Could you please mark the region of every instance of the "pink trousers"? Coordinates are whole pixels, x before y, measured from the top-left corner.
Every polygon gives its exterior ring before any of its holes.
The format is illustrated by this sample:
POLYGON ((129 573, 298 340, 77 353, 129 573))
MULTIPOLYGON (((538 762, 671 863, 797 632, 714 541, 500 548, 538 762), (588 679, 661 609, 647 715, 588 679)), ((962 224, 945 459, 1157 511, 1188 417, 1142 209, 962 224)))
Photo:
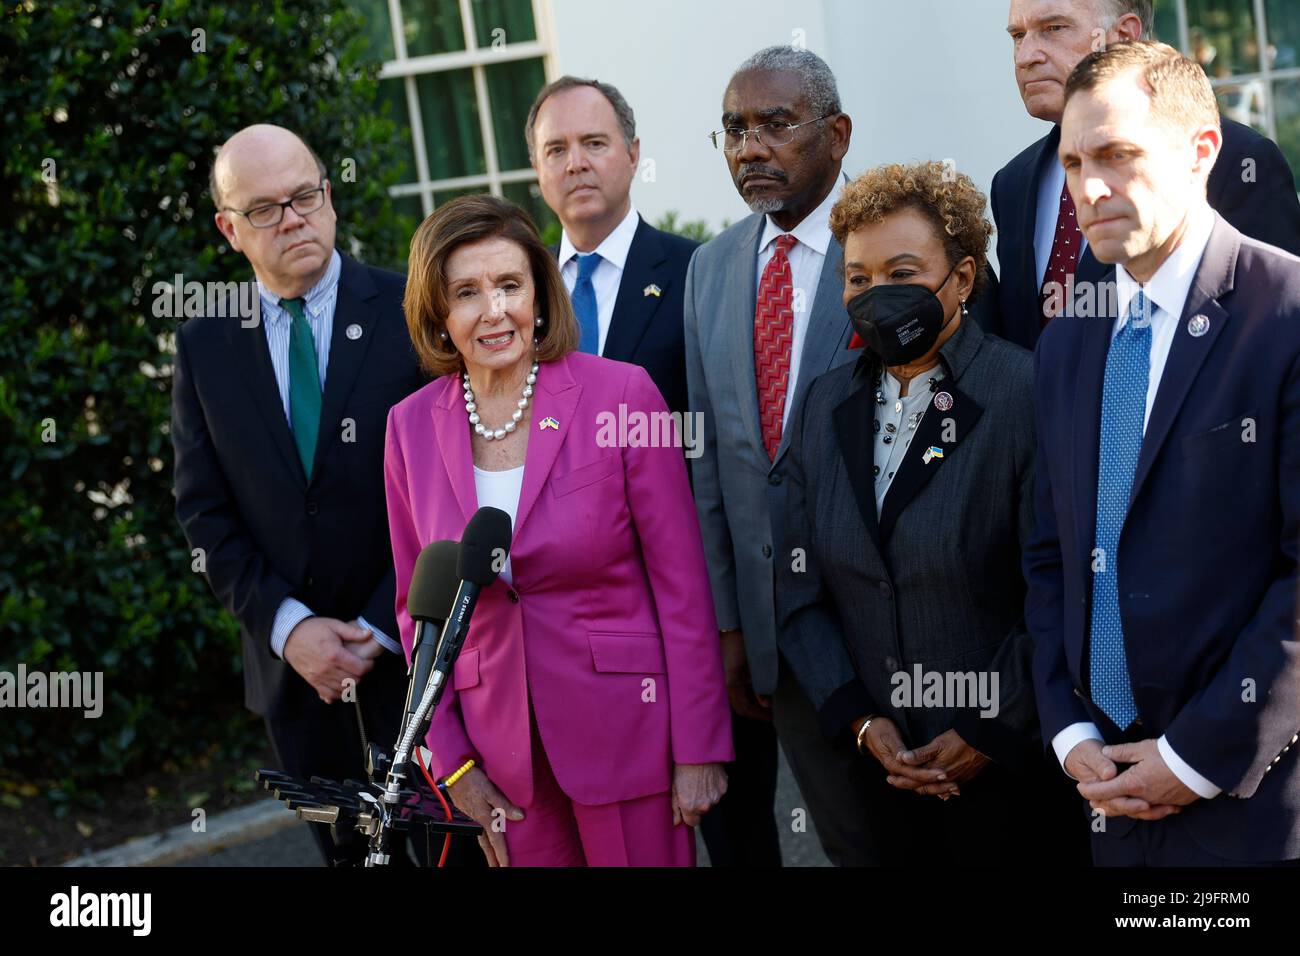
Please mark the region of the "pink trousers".
POLYGON ((525 820, 505 822, 504 834, 511 866, 578 866, 691 867, 696 865, 695 831, 684 823, 674 826, 670 790, 637 799, 601 805, 584 805, 571 800, 558 785, 533 722, 532 735, 534 790, 532 804, 523 807, 525 820))

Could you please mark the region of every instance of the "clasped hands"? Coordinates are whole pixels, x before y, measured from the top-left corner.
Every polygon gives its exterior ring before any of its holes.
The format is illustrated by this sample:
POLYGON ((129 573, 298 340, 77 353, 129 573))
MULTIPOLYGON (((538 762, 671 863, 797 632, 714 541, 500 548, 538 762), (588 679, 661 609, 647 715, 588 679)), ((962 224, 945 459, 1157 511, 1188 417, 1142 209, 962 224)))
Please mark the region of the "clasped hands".
POLYGON ((1198 798, 1197 794, 1180 781, 1161 756, 1155 739, 1144 739, 1133 743, 1105 746, 1097 739, 1086 739, 1075 745, 1067 755, 1064 766, 1067 773, 1078 781, 1077 789, 1094 810, 1099 810, 1106 816, 1127 816, 1142 820, 1158 820, 1175 813, 1198 798), (1129 764, 1121 773, 1117 764, 1129 764))
MULTIPOLYGON (((896 724, 887 717, 872 718, 864 739, 865 749, 880 762, 887 772, 887 782, 895 787, 922 795, 933 795, 944 801, 960 794, 960 784, 975 778, 990 761, 986 756, 965 742, 955 730, 947 730, 922 747, 910 750, 906 747, 896 724)), ((862 724, 860 720, 853 723, 855 734, 862 724)))

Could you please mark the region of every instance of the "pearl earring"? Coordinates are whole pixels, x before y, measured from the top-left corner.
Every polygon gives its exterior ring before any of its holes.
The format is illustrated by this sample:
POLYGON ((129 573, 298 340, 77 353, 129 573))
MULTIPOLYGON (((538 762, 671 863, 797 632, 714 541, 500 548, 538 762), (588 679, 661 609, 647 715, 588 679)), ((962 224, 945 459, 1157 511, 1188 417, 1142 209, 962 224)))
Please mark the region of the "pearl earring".
POLYGON ((439 333, 440 337, 443 342, 447 341, 449 337, 448 333, 444 330, 439 333))
POLYGON ((535 318, 535 326, 539 328, 543 325, 544 321, 540 315, 535 318))
POLYGON ((969 315, 965 300, 961 300, 961 308, 963 316, 969 315))

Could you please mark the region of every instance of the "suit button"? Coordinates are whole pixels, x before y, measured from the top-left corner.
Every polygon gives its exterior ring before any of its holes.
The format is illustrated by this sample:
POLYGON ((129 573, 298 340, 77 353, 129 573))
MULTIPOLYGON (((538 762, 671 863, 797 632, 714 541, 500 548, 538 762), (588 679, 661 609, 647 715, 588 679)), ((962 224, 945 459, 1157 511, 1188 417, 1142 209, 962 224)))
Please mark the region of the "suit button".
POLYGON ((891 657, 887 657, 884 661, 885 669, 890 672, 895 672, 898 668, 897 661, 891 657))
POLYGON ((770 545, 764 545, 762 549, 763 556, 766 558, 770 558, 772 555, 772 549, 770 545))
POLYGON ((519 595, 515 590, 511 589, 508 592, 508 596, 511 603, 518 604, 519 602, 519 595))
POLYGON ((774 486, 778 486, 782 483, 783 477, 780 473, 773 473, 768 476, 769 484, 774 486))
POLYGON ((311 500, 306 503, 306 513, 313 516, 318 513, 318 502, 311 500))
POLYGON ((891 588, 888 582, 884 581, 880 581, 878 584, 878 589, 883 597, 889 597, 891 592, 891 588))
POLYGON ((308 588, 314 588, 314 576, 307 576, 306 583, 308 588))

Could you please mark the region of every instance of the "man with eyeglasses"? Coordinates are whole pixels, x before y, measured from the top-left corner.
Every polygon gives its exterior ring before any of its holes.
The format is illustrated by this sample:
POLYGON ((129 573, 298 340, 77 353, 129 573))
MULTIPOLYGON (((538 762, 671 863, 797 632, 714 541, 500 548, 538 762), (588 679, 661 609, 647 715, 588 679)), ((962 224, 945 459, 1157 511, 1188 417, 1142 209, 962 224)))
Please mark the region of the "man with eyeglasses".
POLYGON ((754 54, 734 72, 723 96, 722 129, 711 134, 751 215, 696 250, 687 275, 684 307, 690 407, 704 416, 702 455, 695 461, 693 477, 722 640, 738 761, 726 769, 733 791, 747 778, 763 782, 763 799, 770 808, 775 795, 776 737, 784 750, 827 856, 837 866, 875 862, 862 810, 868 805, 866 769, 850 742, 823 737, 816 713, 776 650, 775 563, 799 560, 782 549, 783 486, 789 435, 785 426, 794 422, 813 378, 859 354, 845 349, 852 329, 841 299, 842 250, 831 235, 828 218, 844 181, 841 165, 849 146, 853 123, 841 108, 835 77, 814 52, 775 46, 754 54))
MULTIPOLYGON (((391 746, 398 732, 407 681, 394 610, 395 585, 383 486, 383 452, 388 409, 423 384, 402 313, 404 276, 359 264, 335 250, 335 217, 325 165, 297 135, 278 126, 254 125, 237 132, 218 151, 209 177, 217 226, 230 246, 248 261, 257 280, 260 322, 208 315, 190 317, 177 331, 172 423, 177 517, 217 597, 241 624, 246 707, 263 717, 281 769, 299 778, 364 779, 364 740, 391 746)), ((326 864, 356 863, 363 845, 337 849, 326 824, 311 825, 326 864)))

